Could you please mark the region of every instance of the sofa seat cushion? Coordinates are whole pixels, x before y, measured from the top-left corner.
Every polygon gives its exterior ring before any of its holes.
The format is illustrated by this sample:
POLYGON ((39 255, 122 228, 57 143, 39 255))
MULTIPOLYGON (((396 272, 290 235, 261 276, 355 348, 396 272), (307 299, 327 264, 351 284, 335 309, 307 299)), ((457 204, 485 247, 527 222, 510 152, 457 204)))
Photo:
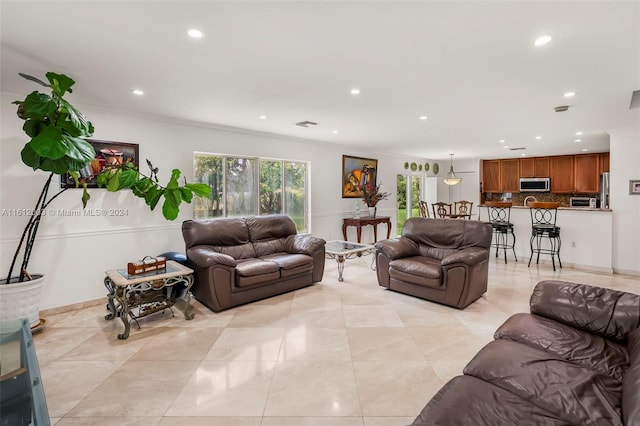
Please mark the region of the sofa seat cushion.
POLYGON ((260 259, 248 259, 237 263, 235 268, 236 272, 236 283, 238 287, 246 287, 268 282, 280 278, 280 268, 277 263, 260 259))
POLYGON ((313 258, 310 256, 302 254, 292 254, 284 252, 263 256, 262 259, 278 264, 281 269, 281 277, 287 277, 311 271, 313 268, 313 258))
POLYGON ((441 286, 442 276, 442 267, 440 261, 422 256, 414 256, 392 260, 389 264, 389 274, 391 278, 413 284, 436 288, 441 286))
POLYGON ((413 425, 474 426, 567 426, 571 424, 558 418, 552 414, 532 404, 526 400, 510 392, 490 383, 481 380, 472 376, 457 376, 448 382, 430 401, 415 420, 413 425))
POLYGON ((555 413, 568 423, 579 425, 621 425, 621 409, 622 387, 621 382, 610 376, 562 359, 556 355, 516 342, 501 339, 489 343, 476 355, 464 369, 464 373, 491 383, 517 395, 544 410, 555 413))
POLYGON ((622 382, 629 360, 627 349, 624 346, 598 336, 538 315, 522 313, 513 315, 495 332, 495 339, 507 339, 531 346, 592 369, 607 374, 622 382))

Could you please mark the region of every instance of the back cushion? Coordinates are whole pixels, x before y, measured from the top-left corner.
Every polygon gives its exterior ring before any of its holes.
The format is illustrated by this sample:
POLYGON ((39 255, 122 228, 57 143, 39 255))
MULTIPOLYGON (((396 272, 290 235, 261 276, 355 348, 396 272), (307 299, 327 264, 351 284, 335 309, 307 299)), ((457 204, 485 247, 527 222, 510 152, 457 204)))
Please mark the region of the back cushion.
POLYGON ((183 222, 182 227, 183 238, 187 249, 196 245, 231 246, 247 244, 249 241, 249 233, 243 218, 222 218, 221 219, 205 220, 188 220, 183 222))
POLYGON ((464 221, 460 220, 430 219, 420 218, 411 218, 406 221, 402 231, 402 236, 406 237, 421 245, 423 244, 432 247, 450 249, 460 247, 463 241, 464 221))
POLYGON ((640 327, 627 335, 630 360, 630 364, 623 381, 622 404, 622 410, 624 425, 628 426, 640 424, 640 327))
POLYGON ((297 232, 295 224, 291 218, 285 215, 266 215, 264 216, 258 216, 248 217, 245 219, 248 227, 250 240, 255 243, 257 242, 286 237, 290 235, 295 235, 297 232))
POLYGON ((278 253, 287 252, 286 244, 287 238, 279 238, 266 241, 261 241, 253 244, 256 253, 256 257, 260 257, 271 254, 278 253))

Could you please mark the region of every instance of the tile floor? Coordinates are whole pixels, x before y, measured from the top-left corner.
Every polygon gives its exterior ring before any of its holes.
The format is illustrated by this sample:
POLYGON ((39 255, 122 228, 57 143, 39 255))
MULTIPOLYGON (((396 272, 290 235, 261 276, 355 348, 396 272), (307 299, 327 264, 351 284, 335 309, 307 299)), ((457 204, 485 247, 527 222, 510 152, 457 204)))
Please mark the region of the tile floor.
POLYGON ((501 259, 492 258, 489 277, 489 290, 483 297, 462 311, 379 288, 368 256, 346 262, 344 283, 338 283, 336 263, 328 259, 323 281, 313 286, 216 314, 194 301, 198 313, 192 321, 186 321, 180 312, 151 315, 141 320, 141 330, 132 325, 130 338, 122 342, 115 337, 123 329, 120 320, 104 321, 105 307, 101 305, 49 316, 47 328, 34 336, 50 415, 54 425, 219 426, 400 426, 410 424, 429 399, 449 379, 458 374, 477 351, 492 339, 493 332, 511 313, 528 311, 528 300, 533 286, 542 279, 562 279, 640 293, 640 277, 592 273, 566 268, 553 272, 550 264, 527 268, 526 262, 504 264, 501 259))

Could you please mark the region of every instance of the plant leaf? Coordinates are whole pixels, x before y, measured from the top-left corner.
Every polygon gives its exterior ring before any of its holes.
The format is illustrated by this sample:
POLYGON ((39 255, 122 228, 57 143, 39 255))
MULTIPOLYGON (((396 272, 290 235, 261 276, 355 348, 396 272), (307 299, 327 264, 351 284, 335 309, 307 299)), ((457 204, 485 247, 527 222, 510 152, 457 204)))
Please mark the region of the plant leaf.
POLYGON ((55 101, 48 95, 35 91, 26 96, 24 101, 18 103, 19 115, 22 119, 27 119, 31 118, 36 119, 42 119, 55 111, 57 107, 55 101))
POLYGON ((164 217, 169 220, 173 220, 177 218, 179 211, 179 206, 181 203, 181 198, 180 191, 176 189, 170 189, 166 188, 164 196, 165 196, 165 201, 162 208, 164 217))
POLYGON ((145 196, 145 203, 149 206, 151 210, 154 210, 159 200, 162 196, 164 194, 164 190, 159 188, 156 184, 155 186, 150 187, 145 196))
POLYGON ((132 188, 137 183, 138 179, 138 173, 135 169, 129 168, 122 170, 121 171, 119 179, 121 188, 132 188))
POLYGON ((203 197, 207 197, 209 196, 211 191, 211 187, 209 185, 201 183, 187 183, 184 187, 190 190, 198 196, 203 197))
POLYGON ((85 140, 62 134, 62 141, 66 148, 66 156, 75 160, 83 162, 83 168, 94 159, 96 155, 94 148, 87 142, 85 140))
POLYGON ((87 190, 87 184, 85 183, 83 183, 83 191, 82 200, 83 208, 86 208, 86 206, 90 198, 90 195, 88 191, 87 190))
POLYGON ((180 192, 182 200, 186 202, 187 203, 191 203, 193 196, 193 192, 185 187, 182 187, 178 188, 180 192))
POLYGON ((75 83, 75 81, 69 77, 63 74, 59 74, 52 72, 47 72, 46 76, 51 85, 51 89, 60 96, 63 96, 67 90, 70 94, 72 92, 71 88, 75 83))
POLYGON ((22 73, 18 73, 20 76, 28 80, 33 81, 46 87, 50 87, 50 85, 35 77, 22 73))
POLYGON ((180 170, 176 169, 172 169, 172 175, 166 187, 171 189, 177 189, 179 186, 178 180, 181 174, 180 170))
POLYGON ((21 152, 21 156, 23 163, 27 165, 33 169, 33 170, 37 170, 40 166, 41 162, 41 157, 34 151, 29 143, 26 143, 21 152))
POLYGON ((69 124, 80 132, 79 136, 90 137, 93 133, 93 127, 92 123, 87 120, 82 113, 81 113, 74 107, 70 103, 63 99, 59 100, 66 111, 69 124))
POLYGON ((34 138, 29 142, 34 151, 39 155, 53 160, 60 159, 66 155, 66 146, 63 142, 61 129, 51 125, 50 125, 45 128, 34 138))
POLYGON ((112 171, 110 176, 106 187, 108 191, 113 192, 115 192, 121 189, 120 183, 120 179, 119 178, 121 173, 121 169, 117 168, 114 172, 112 171))

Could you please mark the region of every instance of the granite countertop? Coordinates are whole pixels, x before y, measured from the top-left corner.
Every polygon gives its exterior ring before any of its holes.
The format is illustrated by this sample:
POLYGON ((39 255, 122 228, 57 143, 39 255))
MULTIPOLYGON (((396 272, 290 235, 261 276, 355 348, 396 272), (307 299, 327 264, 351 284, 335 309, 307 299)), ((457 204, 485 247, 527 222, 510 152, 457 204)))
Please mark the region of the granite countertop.
MULTIPOLYGON (((558 210, 581 211, 589 211, 606 212, 610 212, 613 211, 609 208, 601 209, 603 208, 594 208, 572 207, 565 207, 561 206, 557 208, 559 209, 558 210)), ((518 205, 513 205, 512 208, 517 209, 529 209, 529 207, 518 205)), ((483 205, 481 205, 481 207, 486 207, 483 205)))

